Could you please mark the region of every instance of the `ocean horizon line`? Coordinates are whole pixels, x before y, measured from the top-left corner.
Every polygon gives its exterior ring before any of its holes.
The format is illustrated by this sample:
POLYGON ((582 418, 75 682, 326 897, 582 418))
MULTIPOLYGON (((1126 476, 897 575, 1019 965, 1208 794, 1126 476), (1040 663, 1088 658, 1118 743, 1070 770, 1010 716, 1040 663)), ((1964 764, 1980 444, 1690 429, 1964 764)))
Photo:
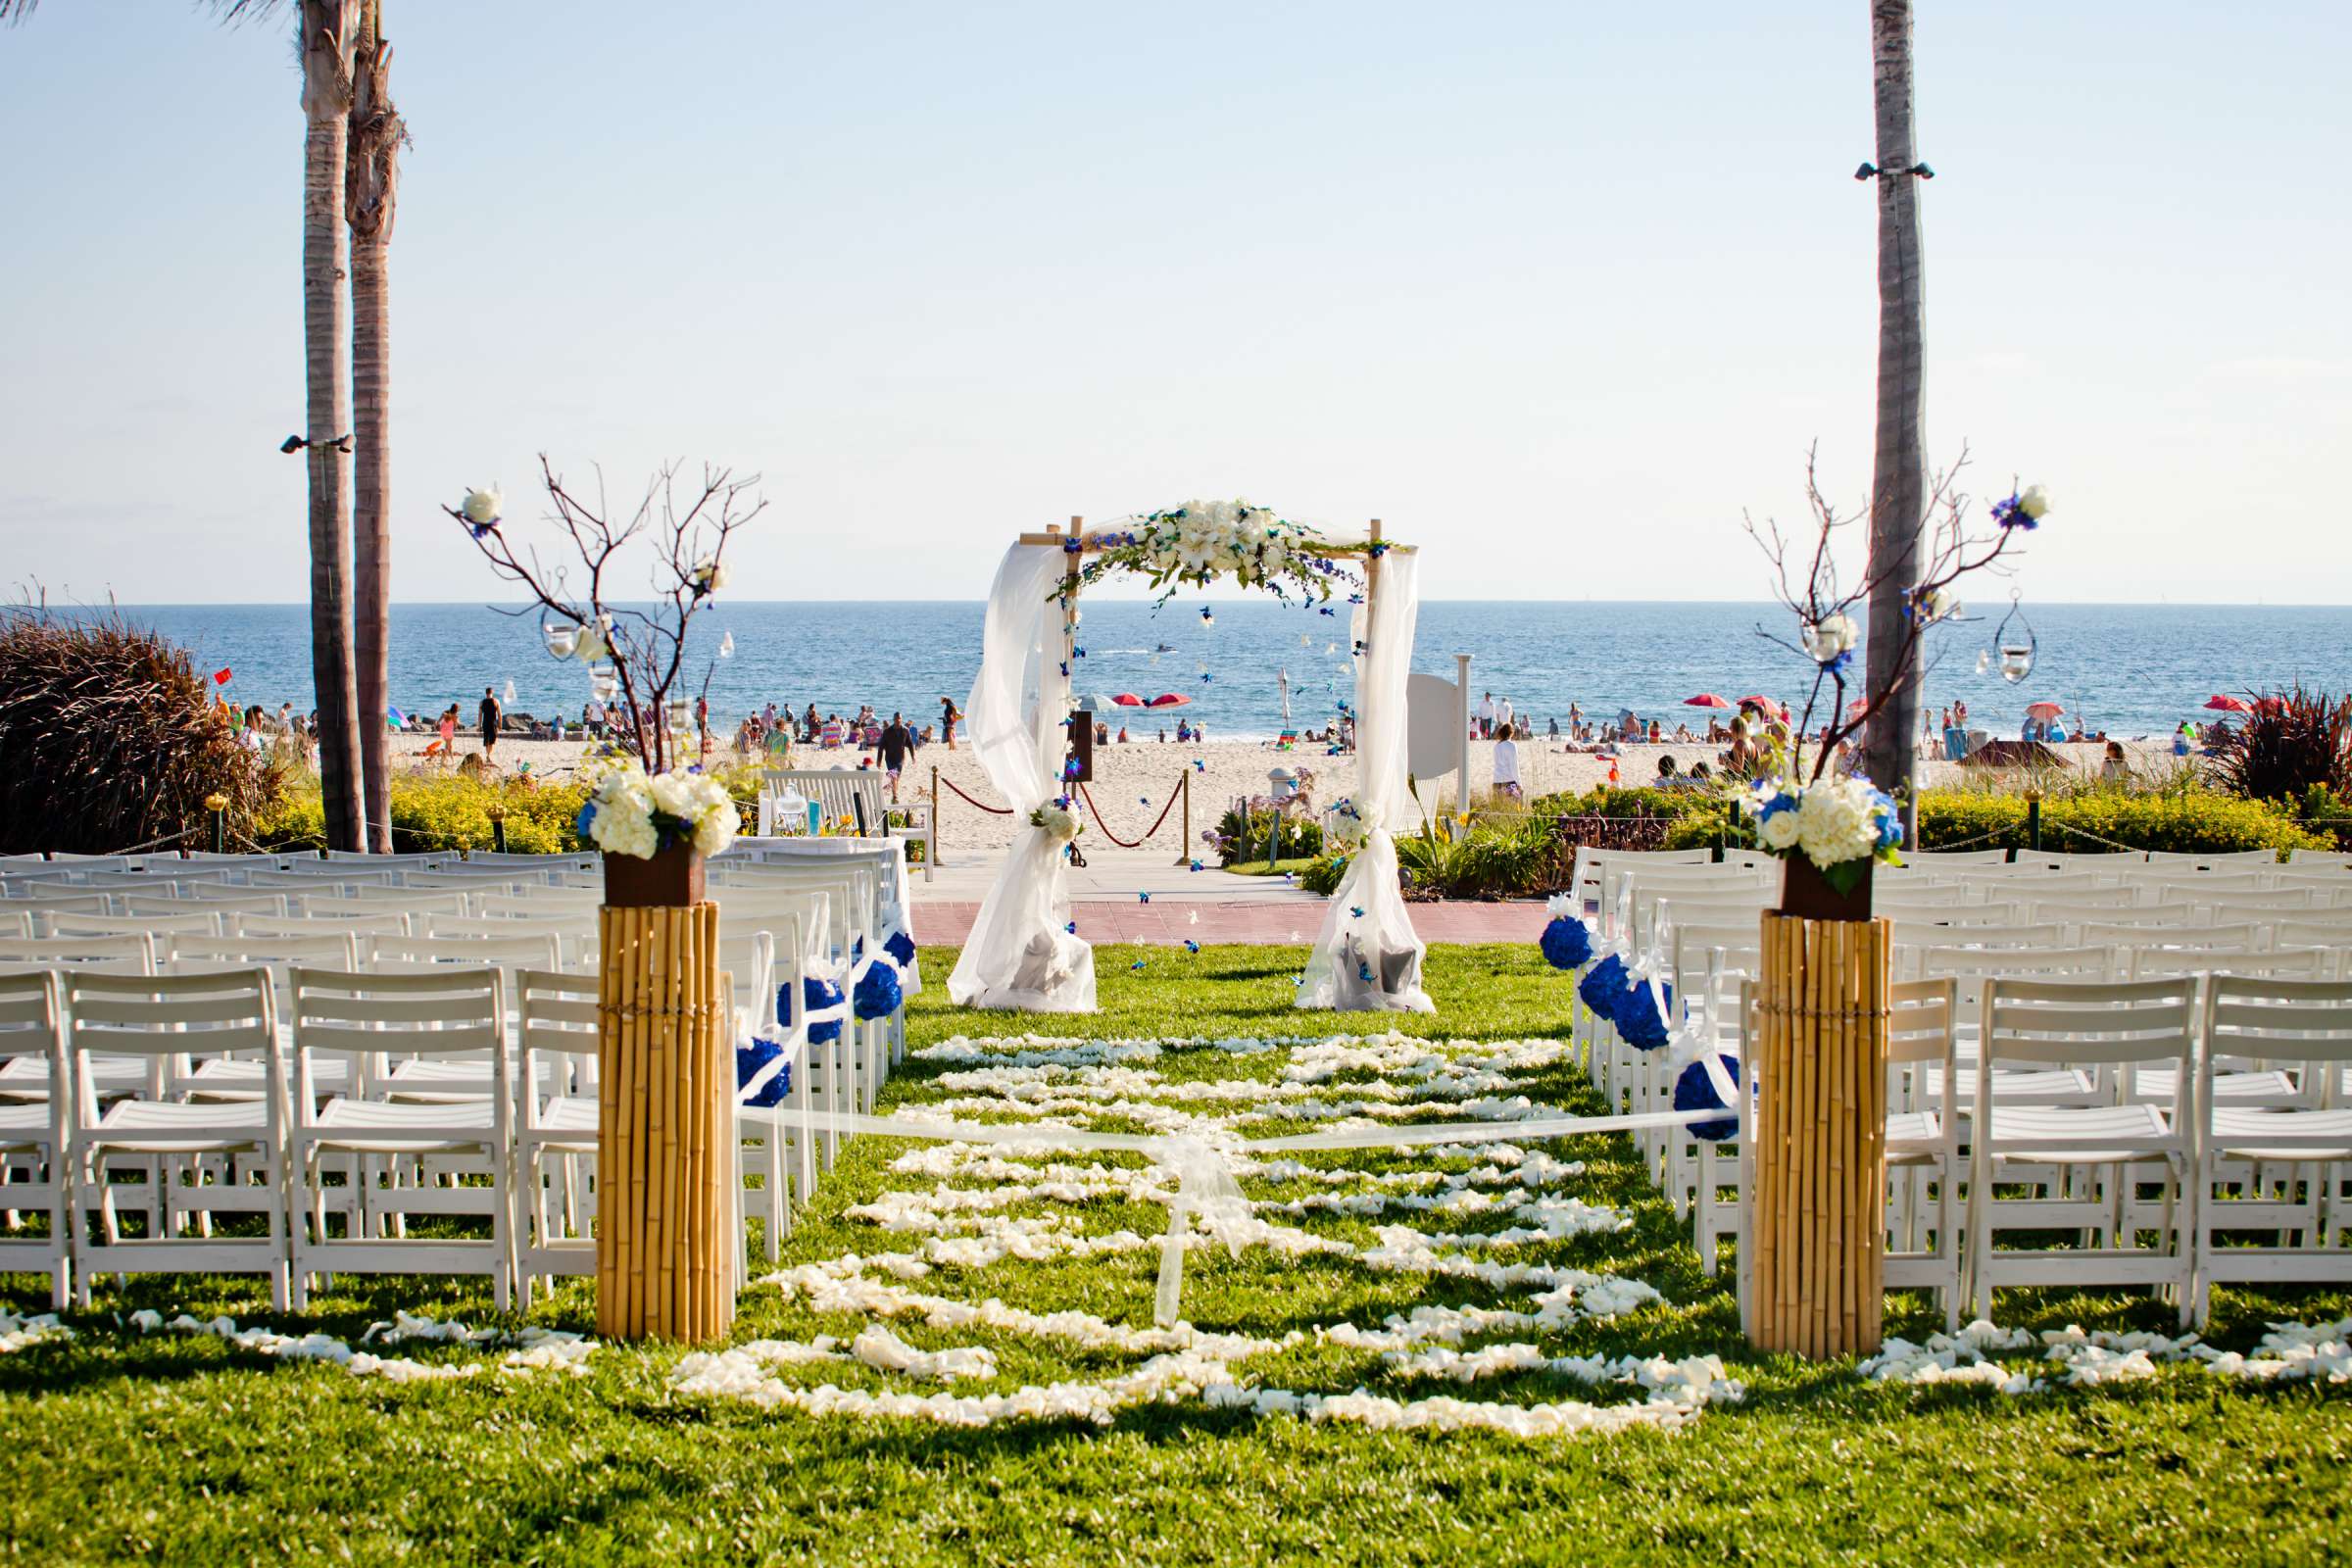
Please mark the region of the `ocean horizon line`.
MULTIPOLYGON (((1786 609, 1772 600, 1641 598, 1423 597, 1422 605, 1576 606, 1786 609)), ((2211 600, 2044 599, 2032 602, 2034 609, 2099 608, 2104 609, 2334 611, 2352 608, 2352 602, 2280 602, 2266 600, 2211 600)), ((22 609, 153 611, 274 610, 308 608, 308 599, 282 600, 101 602, 80 600, 17 606, 22 609)), ((985 605, 984 594, 968 598, 750 599, 734 596, 711 602, 708 613, 731 608, 985 605)), ((483 608, 504 613, 537 609, 535 600, 496 601, 473 599, 401 599, 390 602, 393 609, 443 609, 483 608)), ((1248 593, 1219 595, 1186 594, 1181 601, 1188 604, 1279 605, 1266 594, 1248 593)), ((1098 588, 1089 592, 1089 601, 1151 604, 1154 597, 1098 588)), ((1988 601, 1982 607, 1987 610, 2005 601, 1988 601)), ((652 604, 650 600, 612 603, 652 604)))

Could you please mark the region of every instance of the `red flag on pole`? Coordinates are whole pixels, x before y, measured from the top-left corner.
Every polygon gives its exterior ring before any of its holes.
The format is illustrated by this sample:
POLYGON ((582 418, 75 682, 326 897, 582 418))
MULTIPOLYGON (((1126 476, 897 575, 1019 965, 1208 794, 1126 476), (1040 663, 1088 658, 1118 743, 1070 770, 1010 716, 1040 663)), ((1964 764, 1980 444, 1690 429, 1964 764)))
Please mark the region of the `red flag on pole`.
POLYGON ((231 680, 231 671, 229 667, 223 666, 214 673, 213 678, 217 685, 225 685, 231 680))

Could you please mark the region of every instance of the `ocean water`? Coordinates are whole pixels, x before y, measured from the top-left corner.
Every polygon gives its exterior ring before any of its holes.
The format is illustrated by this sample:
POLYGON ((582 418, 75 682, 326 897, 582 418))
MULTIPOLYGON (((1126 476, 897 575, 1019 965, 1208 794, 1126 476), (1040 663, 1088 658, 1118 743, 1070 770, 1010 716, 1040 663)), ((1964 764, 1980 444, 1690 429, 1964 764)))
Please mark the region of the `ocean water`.
MULTIPOLYGON (((2339 693, 2352 689, 2352 607, 2025 606, 2038 649, 2034 672, 2019 685, 1976 668, 2008 605, 1934 633, 1925 700, 1931 710, 1963 697, 1975 723, 2014 735, 2029 702, 2056 700, 2093 728, 2124 736, 2162 733, 2200 710, 2209 696, 2298 682, 2339 693)), ((1587 713, 1703 717, 1681 703, 1703 690, 1734 700, 1754 692, 1801 704, 1810 665, 1758 636, 1759 625, 1782 631, 1785 612, 1737 603, 1427 602, 1420 612, 1414 667, 1452 676, 1454 653, 1470 653, 1473 695, 1492 690, 1540 725, 1579 702, 1587 713)), ((982 606, 977 602, 721 603, 698 617, 683 686, 690 697, 707 676, 714 719, 736 717, 769 701, 848 713, 862 704, 933 722, 943 694, 963 705, 978 663, 982 606), (733 656, 714 659, 723 633, 733 634, 733 656)), ((1185 707, 1132 718, 1134 733, 1147 736, 1181 712, 1206 723, 1210 739, 1269 736, 1281 725, 1280 672, 1289 673, 1294 723, 1317 727, 1349 693, 1348 607, 1329 616, 1266 600, 1177 599, 1164 606, 1102 598, 1084 606, 1079 694, 1183 695, 1185 707)), ((516 710, 576 717, 588 695, 584 668, 547 656, 534 615, 514 618, 477 604, 407 604, 392 610, 391 692, 404 710, 433 712, 455 700, 468 715, 485 686, 514 685, 516 710)), ((124 607, 124 613, 190 647, 202 669, 230 668, 234 697, 274 710, 281 701, 312 707, 307 609, 298 605, 124 607)))

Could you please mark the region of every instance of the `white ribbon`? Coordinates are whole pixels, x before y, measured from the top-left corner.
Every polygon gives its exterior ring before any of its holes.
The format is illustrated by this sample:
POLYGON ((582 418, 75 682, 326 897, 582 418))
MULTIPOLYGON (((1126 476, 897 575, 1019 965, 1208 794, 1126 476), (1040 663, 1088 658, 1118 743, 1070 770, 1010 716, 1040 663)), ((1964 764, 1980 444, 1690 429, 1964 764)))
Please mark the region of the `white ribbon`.
POLYGON ((1179 1324, 1184 1251, 1195 1225, 1237 1252, 1252 1211, 1231 1168, 1233 1156, 1319 1151, 1393 1149, 1507 1140, 1545 1140, 1589 1133, 1632 1131, 1721 1119, 1723 1110, 1665 1111, 1597 1116, 1560 1116, 1344 1130, 1240 1142, 1221 1148, 1194 1135, 1116 1134, 1031 1124, 1005 1124, 748 1106, 738 1116, 797 1126, 810 1132, 984 1144, 1043 1144, 1058 1150, 1130 1152, 1142 1154, 1177 1178, 1169 1230, 1163 1238, 1155 1300, 1155 1322, 1164 1329, 1179 1324))

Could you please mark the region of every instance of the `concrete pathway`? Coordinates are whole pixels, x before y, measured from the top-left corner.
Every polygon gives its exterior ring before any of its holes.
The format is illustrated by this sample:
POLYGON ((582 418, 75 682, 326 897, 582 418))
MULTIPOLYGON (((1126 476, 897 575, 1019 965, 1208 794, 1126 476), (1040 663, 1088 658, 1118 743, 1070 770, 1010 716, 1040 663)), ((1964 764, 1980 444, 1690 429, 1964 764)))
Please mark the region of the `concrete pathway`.
MULTIPOLYGON (((1209 904, 1197 901, 1156 901, 1152 903, 1073 903, 1071 915, 1080 935, 1096 943, 1136 943, 1176 946, 1188 940, 1206 945, 1302 945, 1314 939, 1323 917, 1319 900, 1304 907, 1295 903, 1209 904)), ((1416 933, 1427 943, 1535 943, 1544 924, 1544 906, 1536 903, 1413 903, 1409 907, 1416 933)), ((923 945, 960 945, 968 935, 979 906, 977 902, 918 904, 914 918, 915 939, 923 945)))

